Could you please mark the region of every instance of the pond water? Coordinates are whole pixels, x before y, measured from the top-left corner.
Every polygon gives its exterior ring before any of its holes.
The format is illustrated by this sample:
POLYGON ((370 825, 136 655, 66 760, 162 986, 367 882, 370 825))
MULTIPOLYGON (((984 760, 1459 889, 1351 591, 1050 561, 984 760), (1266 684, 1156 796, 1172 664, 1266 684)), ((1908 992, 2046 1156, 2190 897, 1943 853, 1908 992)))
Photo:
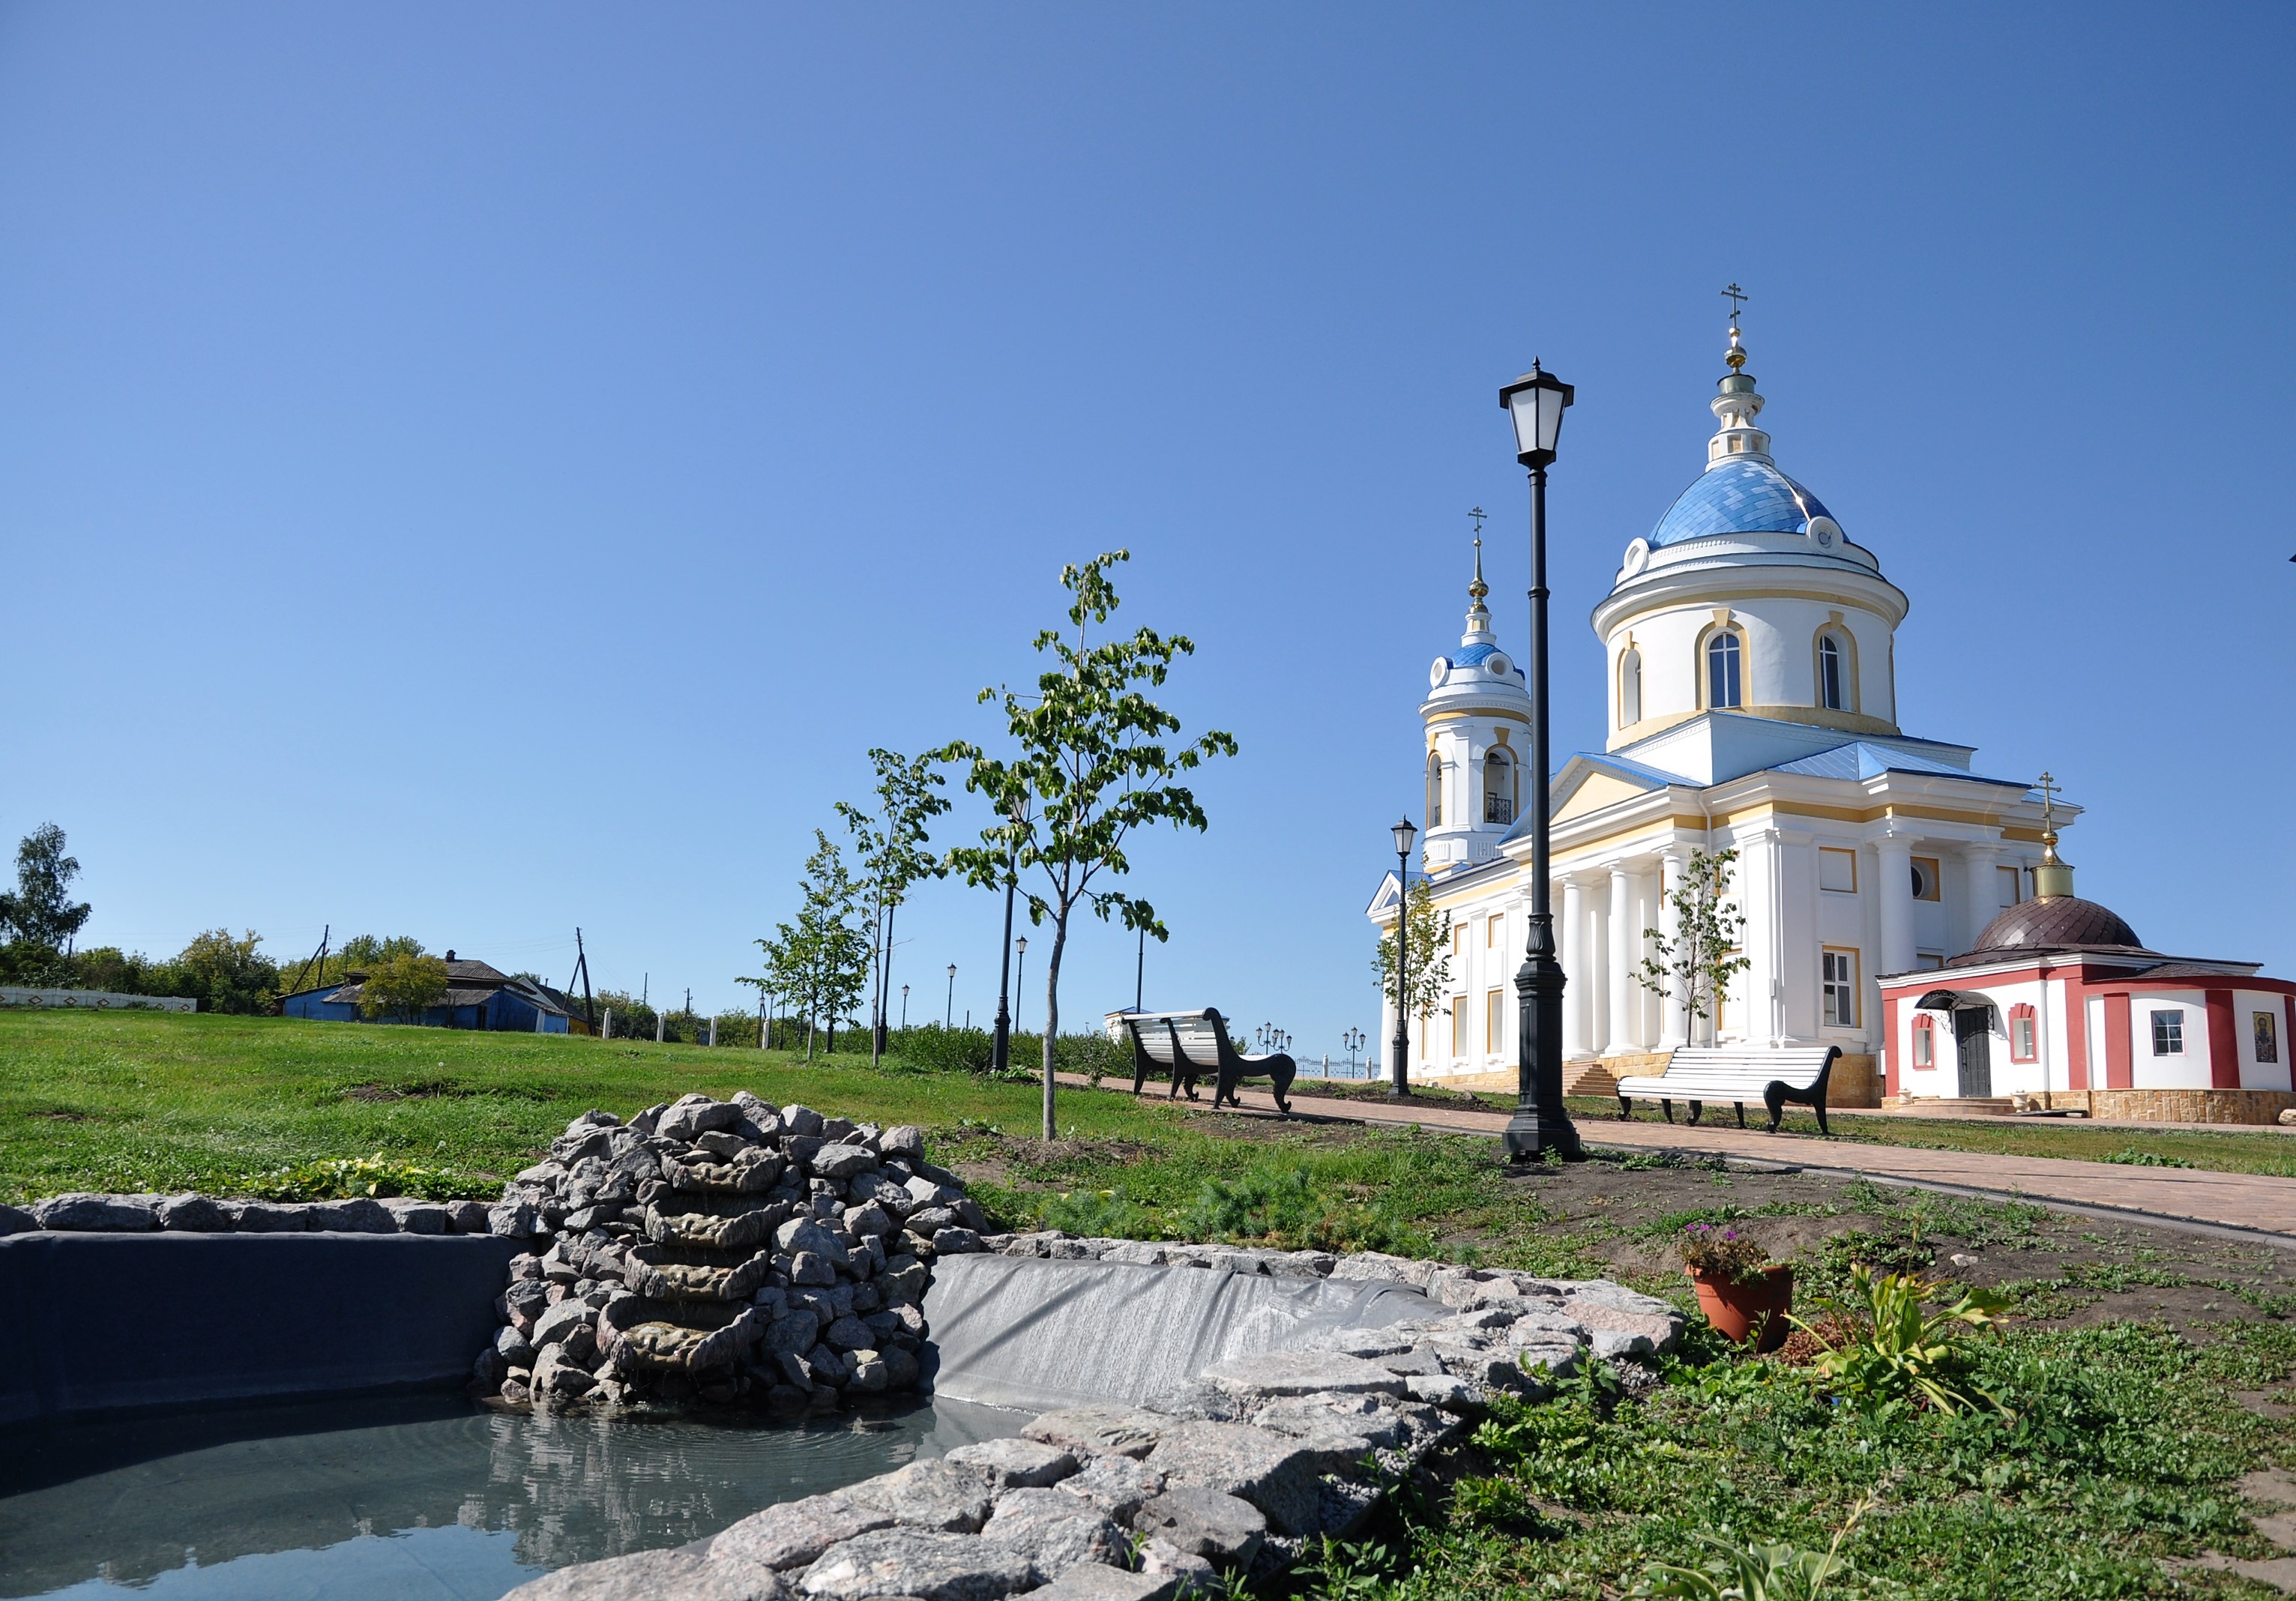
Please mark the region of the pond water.
POLYGON ((972 1441, 1014 1433, 1026 1415, 951 1400, 913 1400, 810 1423, 773 1425, 518 1415, 491 1411, 457 1399, 413 1396, 32 1425, 0 1433, 0 1597, 67 1597, 82 1601, 134 1592, 180 1601, 489 1601, 545 1570, 638 1549, 684 1545, 773 1503, 831 1490, 972 1441))

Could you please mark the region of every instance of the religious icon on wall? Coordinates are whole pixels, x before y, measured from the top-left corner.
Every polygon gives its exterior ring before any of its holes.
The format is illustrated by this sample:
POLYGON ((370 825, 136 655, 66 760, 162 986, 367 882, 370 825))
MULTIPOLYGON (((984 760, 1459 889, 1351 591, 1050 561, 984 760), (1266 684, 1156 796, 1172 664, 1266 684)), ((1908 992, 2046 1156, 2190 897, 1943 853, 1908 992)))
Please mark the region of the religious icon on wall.
POLYGON ((2259 1063, 2277 1063, 2276 1019, 2271 1012, 2259 1011, 2252 1013, 2255 1059, 2259 1063))

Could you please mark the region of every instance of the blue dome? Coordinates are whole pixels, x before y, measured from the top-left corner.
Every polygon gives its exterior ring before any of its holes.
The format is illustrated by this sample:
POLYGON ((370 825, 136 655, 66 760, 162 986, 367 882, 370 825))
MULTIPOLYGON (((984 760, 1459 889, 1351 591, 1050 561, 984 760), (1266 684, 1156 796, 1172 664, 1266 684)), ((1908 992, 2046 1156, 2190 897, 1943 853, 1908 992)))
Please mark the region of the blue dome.
MULTIPOLYGON (((1461 646, 1447 654, 1447 660, 1456 667, 1477 666, 1482 663, 1492 655, 1498 653, 1500 647, 1494 645, 1479 644, 1461 646)), ((1527 681, 1525 671, 1521 666, 1512 664, 1512 677, 1527 681)))
POLYGON ((1684 491, 1648 538, 1651 546, 1660 547, 1718 535, 1760 532, 1800 532, 1811 518, 1832 515, 1816 497, 1765 461, 1744 459, 1728 461, 1705 472, 1684 491))

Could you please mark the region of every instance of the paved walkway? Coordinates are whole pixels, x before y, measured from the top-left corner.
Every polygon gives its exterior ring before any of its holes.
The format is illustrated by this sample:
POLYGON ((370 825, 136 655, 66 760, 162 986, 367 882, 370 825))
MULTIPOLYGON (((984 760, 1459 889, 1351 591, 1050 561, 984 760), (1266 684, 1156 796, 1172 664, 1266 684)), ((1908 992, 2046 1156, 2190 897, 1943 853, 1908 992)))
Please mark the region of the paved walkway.
MULTIPOLYGON (((2296 1248, 2296 1178, 2186 1169, 2126 1168, 2082 1161, 1889 1146, 1727 1127, 1579 1119, 1580 1137, 1590 1145, 1750 1159, 1950 1190, 2006 1195, 2075 1209, 2142 1214, 2231 1229, 2296 1248)), ((1295 1093, 1290 1097, 1295 1115, 1335 1121, 1418 1126, 1496 1136, 1507 1123, 1505 1114, 1426 1106, 1410 1107, 1295 1093)), ((1241 1092, 1244 1109, 1274 1114, 1274 1103, 1265 1090, 1248 1086, 1241 1092)))

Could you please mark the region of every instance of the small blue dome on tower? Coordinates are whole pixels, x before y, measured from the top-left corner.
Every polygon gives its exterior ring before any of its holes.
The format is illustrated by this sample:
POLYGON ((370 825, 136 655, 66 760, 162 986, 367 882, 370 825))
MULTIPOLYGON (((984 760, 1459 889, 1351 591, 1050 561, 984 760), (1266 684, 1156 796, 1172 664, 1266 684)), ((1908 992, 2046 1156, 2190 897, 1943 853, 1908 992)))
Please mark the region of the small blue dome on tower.
POLYGON ((1654 548, 1719 535, 1766 532, 1799 533, 1814 518, 1832 515, 1821 501, 1765 459, 1743 458, 1718 462, 1686 489, 1660 520, 1648 539, 1654 548))

